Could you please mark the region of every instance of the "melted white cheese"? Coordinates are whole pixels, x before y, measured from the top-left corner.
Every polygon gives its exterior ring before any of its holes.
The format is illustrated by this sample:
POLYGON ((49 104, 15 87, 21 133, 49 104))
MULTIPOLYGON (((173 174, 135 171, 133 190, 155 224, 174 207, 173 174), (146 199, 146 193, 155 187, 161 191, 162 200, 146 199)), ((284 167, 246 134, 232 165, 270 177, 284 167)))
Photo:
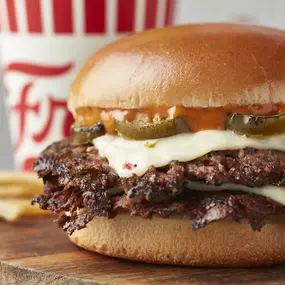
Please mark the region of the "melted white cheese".
POLYGON ((254 187, 253 188, 242 185, 229 183, 226 183, 218 186, 214 185, 210 185, 200 182, 187 181, 187 186, 191 189, 193 189, 201 191, 219 191, 226 190, 241 191, 253 194, 255 194, 267 197, 283 205, 285 205, 285 187, 281 187, 271 186, 270 185, 261 187, 260 188, 254 187))
POLYGON ((174 160, 183 162, 192 160, 215 150, 238 149, 249 147, 260 149, 270 149, 285 150, 285 135, 276 136, 263 139, 255 139, 235 134, 229 131, 208 130, 194 133, 186 133, 173 136, 166 138, 157 139, 155 145, 153 140, 149 140, 154 147, 150 148, 145 146, 146 141, 127 140, 119 136, 104 135, 93 140, 93 144, 98 150, 100 155, 107 158, 110 164, 121 177, 129 177, 134 174, 141 176, 147 171, 150 166, 159 167, 165 166, 174 160), (130 167, 125 168, 128 163, 130 167))

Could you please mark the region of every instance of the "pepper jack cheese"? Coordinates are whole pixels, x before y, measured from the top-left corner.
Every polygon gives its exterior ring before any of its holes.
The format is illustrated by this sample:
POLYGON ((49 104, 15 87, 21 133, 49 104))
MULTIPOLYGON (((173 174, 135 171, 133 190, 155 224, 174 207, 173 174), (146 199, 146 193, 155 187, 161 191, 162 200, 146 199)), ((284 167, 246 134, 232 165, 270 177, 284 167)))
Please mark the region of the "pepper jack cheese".
POLYGON ((130 177, 134 174, 141 176, 147 171, 150 166, 161 167, 166 165, 173 161, 177 161, 184 162, 193 160, 206 154, 212 151, 223 150, 232 150, 250 147, 258 149, 268 149, 285 150, 285 135, 274 136, 263 139, 251 138, 239 135, 230 131, 208 130, 194 133, 186 133, 175 135, 170 137, 152 140, 127 140, 120 136, 114 136, 107 134, 93 140, 93 144, 98 150, 100 155, 107 158, 109 163, 120 177, 130 177), (155 147, 147 147, 148 142, 155 147))
POLYGON ((267 197, 283 205, 285 205, 285 187, 278 187, 270 185, 264 186, 259 188, 257 187, 250 187, 243 185, 237 184, 227 183, 220 185, 209 185, 201 182, 187 181, 186 185, 191 189, 194 189, 200 191, 221 191, 225 190, 240 191, 246 192, 246 193, 259 195, 267 197))

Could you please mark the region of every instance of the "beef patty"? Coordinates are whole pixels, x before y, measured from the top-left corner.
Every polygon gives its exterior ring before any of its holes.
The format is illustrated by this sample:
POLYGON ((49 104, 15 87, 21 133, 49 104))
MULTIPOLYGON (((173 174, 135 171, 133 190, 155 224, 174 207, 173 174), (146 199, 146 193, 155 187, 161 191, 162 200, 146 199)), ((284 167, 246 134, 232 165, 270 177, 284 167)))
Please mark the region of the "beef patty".
POLYGON ((112 218, 120 211, 125 211, 131 214, 149 218, 155 213, 163 217, 168 217, 173 214, 185 215, 194 220, 193 228, 198 229, 213 221, 229 217, 236 221, 247 218, 254 230, 260 230, 267 217, 285 213, 285 207, 267 198, 261 196, 230 191, 216 192, 202 192, 186 188, 184 184, 185 180, 200 181, 216 185, 226 183, 233 183, 258 187, 265 185, 285 186, 285 153, 275 150, 260 150, 249 148, 238 150, 215 151, 189 162, 173 162, 162 168, 151 167, 142 177, 120 178, 108 163, 107 159, 100 157, 93 146, 72 146, 70 141, 66 140, 51 145, 44 151, 34 165, 34 169, 43 180, 45 187, 44 194, 39 197, 33 199, 32 203, 38 203, 40 207, 58 213, 65 211, 69 212, 68 217, 64 214, 58 219, 60 226, 70 234, 75 230, 83 228, 94 216, 104 216, 112 218))

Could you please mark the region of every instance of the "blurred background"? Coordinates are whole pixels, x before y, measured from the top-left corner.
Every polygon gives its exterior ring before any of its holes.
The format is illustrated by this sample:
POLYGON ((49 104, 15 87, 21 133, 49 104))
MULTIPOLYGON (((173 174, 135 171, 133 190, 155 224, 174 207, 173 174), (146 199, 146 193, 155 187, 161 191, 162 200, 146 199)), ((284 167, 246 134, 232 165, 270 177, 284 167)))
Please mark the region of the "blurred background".
MULTIPOLYGON (((120 7, 121 3, 143 7, 145 1, 150 8, 156 2, 156 10, 150 9, 150 16, 155 11, 157 18, 148 18, 148 22, 144 28, 148 28, 152 26, 152 22, 156 21, 157 26, 198 22, 232 22, 248 24, 254 24, 274 27, 285 29, 285 20, 284 16, 285 6, 285 0, 190 0, 125 0, 124 2, 120 0, 105 0, 113 7, 120 7), (164 8, 166 12, 163 15, 164 8)), ((24 55, 34 56, 34 53, 40 53, 44 47, 35 40, 37 47, 36 52, 24 46, 24 35, 18 35, 16 40, 10 36, 5 35, 5 16, 13 10, 21 23, 27 30, 27 23, 23 22, 22 11, 26 6, 32 8, 27 11, 36 16, 33 4, 40 5, 40 3, 47 8, 48 0, 27 0, 25 7, 25 0, 0 0, 0 56, 2 53, 2 66, 9 62, 11 57, 15 58, 19 54, 19 50, 24 55)), ((109 42, 128 33, 128 29, 123 25, 128 25, 128 20, 124 19, 121 25, 123 33, 118 34, 111 36, 105 40, 92 38, 88 34, 84 41, 90 43, 88 48, 79 43, 82 39, 78 39, 78 44, 73 46, 75 39, 71 39, 66 48, 63 49, 60 43, 55 42, 49 47, 50 53, 47 57, 47 62, 51 56, 59 61, 61 56, 70 54, 84 51, 82 55, 78 56, 75 66, 65 66, 66 69, 73 68, 70 77, 46 83, 48 85, 54 85, 61 93, 61 101, 53 101, 51 96, 49 103, 56 105, 60 107, 68 91, 68 86, 77 69, 91 52, 109 42), (51 51, 61 47, 62 53, 58 55, 51 51)), ((0 169, 14 169, 13 152, 11 144, 11 135, 19 136, 20 131, 18 126, 10 122, 12 132, 9 132, 7 109, 5 109, 4 99, 8 91, 4 92, 4 87, 0 80, 0 169)), ((59 9, 60 2, 68 5, 72 2, 74 6, 80 9, 81 0, 49 0, 53 2, 55 9, 59 9)), ((124 5, 122 12, 125 18, 129 15, 128 11, 129 7, 124 5)), ((26 145, 22 146, 21 152, 33 147, 27 140, 26 145)), ((21 28, 10 20, 9 24, 12 31, 17 28, 21 28)), ((9 67, 12 71, 19 71, 23 67, 14 65, 9 67)), ((68 14, 63 13, 60 20, 68 21, 68 14)), ((55 140, 57 136, 57 132, 53 130, 53 135, 48 139, 55 140)), ((28 24, 32 29, 37 19, 33 19, 28 24)), ((102 9, 104 0, 94 0, 94 2, 101 3, 100 9, 102 9)), ((7 85, 13 85, 14 81, 8 77, 7 85)), ((48 74, 52 70, 41 70, 36 71, 48 74)), ((89 3, 90 9, 94 7, 91 0, 84 2, 89 3)), ((35 105, 35 112, 44 112, 35 105)), ((10 119, 13 115, 13 121, 17 120, 16 115, 11 113, 10 119)), ((65 117, 65 124, 69 123, 70 117, 65 117)), ((37 122, 32 122, 34 125, 34 130, 37 130, 37 122)), ((63 35, 68 27, 63 26, 63 35)), ((27 84, 24 88, 28 89, 32 86, 27 84)), ((40 86, 36 88, 46 88, 46 85, 40 86)), ((18 162, 22 159, 21 155, 18 156, 18 162)), ((35 71, 29 69, 30 75, 35 71)), ((112 9, 108 9, 108 13, 112 13, 112 9)), ((39 149, 45 145, 39 144, 39 149)), ((41 133, 36 139, 40 140, 41 133)), ((75 29, 79 29, 80 27, 76 25, 75 29)), ((35 27, 34 33, 38 32, 35 27)), ((30 43, 35 39, 31 38, 30 43)), ((17 138, 14 138, 15 145, 17 138)), ((92 23, 89 28, 92 29, 92 23)), ((45 19, 47 23, 49 19, 45 19)), ((56 128, 55 124, 52 128, 56 128)))

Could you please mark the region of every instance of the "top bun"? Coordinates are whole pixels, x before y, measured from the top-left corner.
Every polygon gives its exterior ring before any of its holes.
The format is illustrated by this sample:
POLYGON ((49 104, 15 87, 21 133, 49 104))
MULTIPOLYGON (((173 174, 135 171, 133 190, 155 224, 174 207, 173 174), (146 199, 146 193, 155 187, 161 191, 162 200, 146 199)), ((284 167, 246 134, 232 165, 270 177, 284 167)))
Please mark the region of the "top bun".
POLYGON ((192 24, 158 29, 136 34, 126 37, 106 46, 90 57, 73 82, 68 100, 70 110, 74 112, 79 107, 122 108, 141 108, 157 106, 168 106, 181 105, 187 107, 216 107, 228 105, 244 106, 254 104, 265 104, 285 102, 285 32, 277 29, 246 25, 230 24, 192 24))

